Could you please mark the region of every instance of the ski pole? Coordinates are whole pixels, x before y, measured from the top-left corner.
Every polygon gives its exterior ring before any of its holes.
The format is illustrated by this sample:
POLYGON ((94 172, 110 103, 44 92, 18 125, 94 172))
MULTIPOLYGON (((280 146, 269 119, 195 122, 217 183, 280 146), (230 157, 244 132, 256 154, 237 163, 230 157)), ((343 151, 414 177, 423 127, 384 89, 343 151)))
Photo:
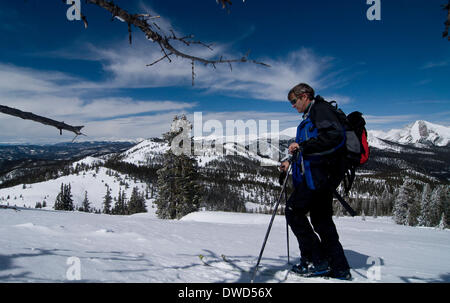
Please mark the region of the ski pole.
MULTIPOLYGON (((288 264, 290 264, 290 260, 289 243, 289 228, 287 218, 286 219, 286 229, 287 245, 287 252, 288 264)), ((284 191, 285 197, 285 209, 286 209, 288 201, 287 193, 288 192, 284 191)))
MULTIPOLYGON (((286 175, 285 179, 283 183, 282 191, 281 192, 278 200, 275 206, 274 211, 271 218, 263 243, 258 259, 257 263, 254 269, 251 281, 251 283, 253 283, 258 269, 259 264, 261 260, 267 241, 277 210, 278 207, 280 203, 284 192, 286 188, 288 178, 290 173, 292 169, 292 164, 291 164, 286 175)), ((296 153, 294 153, 291 159, 295 159, 296 157, 296 153)))

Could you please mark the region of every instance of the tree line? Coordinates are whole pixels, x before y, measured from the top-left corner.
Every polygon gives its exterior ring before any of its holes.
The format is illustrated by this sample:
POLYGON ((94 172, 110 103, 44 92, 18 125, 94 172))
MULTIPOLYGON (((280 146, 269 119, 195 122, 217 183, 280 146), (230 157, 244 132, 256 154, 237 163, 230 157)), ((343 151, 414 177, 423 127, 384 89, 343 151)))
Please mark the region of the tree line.
MULTIPOLYGON (((106 193, 103 199, 103 207, 101 211, 92 207, 88 197, 88 193, 86 190, 81 206, 78 207, 77 211, 101 213, 113 215, 131 215, 131 214, 147 212, 145 193, 139 191, 138 187, 134 187, 131 195, 129 199, 127 198, 125 190, 119 190, 118 196, 113 198, 109 186, 106 186, 106 193)), ((57 196, 54 205, 54 210, 75 211, 73 196, 71 192, 71 184, 66 184, 62 183, 60 191, 57 196)))

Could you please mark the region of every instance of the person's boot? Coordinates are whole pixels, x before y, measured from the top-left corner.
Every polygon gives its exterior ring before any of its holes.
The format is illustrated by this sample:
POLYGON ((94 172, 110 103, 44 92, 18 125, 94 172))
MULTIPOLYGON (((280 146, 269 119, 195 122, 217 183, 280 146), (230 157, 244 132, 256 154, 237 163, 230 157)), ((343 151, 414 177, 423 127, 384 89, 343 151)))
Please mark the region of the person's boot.
POLYGON ((304 274, 308 273, 309 269, 309 266, 313 264, 309 261, 304 259, 301 259, 299 264, 293 266, 291 270, 295 273, 300 275, 304 275, 304 274))
POLYGON ((305 277, 315 277, 326 276, 330 271, 328 263, 329 262, 325 260, 317 264, 313 264, 309 263, 306 267, 301 263, 291 270, 295 273, 305 277))

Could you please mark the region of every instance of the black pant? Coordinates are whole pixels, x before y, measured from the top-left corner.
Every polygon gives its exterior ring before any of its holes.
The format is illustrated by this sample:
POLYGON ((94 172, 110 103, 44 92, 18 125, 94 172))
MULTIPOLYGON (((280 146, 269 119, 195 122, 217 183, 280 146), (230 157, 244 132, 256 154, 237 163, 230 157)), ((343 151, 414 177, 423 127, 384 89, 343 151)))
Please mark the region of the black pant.
POLYGON ((333 200, 332 191, 323 186, 319 189, 313 191, 308 188, 305 182, 298 186, 288 200, 285 212, 287 221, 298 241, 302 260, 308 261, 317 264, 324 260, 329 260, 331 269, 337 271, 349 269, 349 265, 345 256, 342 246, 339 241, 339 237, 334 223, 332 219, 332 204, 333 200), (306 215, 310 212, 311 225, 306 215))

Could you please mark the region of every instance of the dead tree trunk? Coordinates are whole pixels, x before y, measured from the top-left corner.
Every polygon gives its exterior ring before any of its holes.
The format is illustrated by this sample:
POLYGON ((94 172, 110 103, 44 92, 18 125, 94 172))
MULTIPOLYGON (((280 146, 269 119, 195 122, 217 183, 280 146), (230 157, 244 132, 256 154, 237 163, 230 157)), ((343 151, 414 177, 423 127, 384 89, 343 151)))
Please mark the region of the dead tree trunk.
POLYGON ((81 130, 84 126, 72 126, 67 124, 63 122, 59 122, 51 119, 34 114, 30 112, 24 112, 20 110, 6 106, 0 104, 0 112, 6 114, 18 117, 24 119, 28 120, 32 120, 43 124, 53 126, 60 130, 60 134, 62 135, 62 130, 70 131, 76 134, 77 136, 82 135, 81 130))

